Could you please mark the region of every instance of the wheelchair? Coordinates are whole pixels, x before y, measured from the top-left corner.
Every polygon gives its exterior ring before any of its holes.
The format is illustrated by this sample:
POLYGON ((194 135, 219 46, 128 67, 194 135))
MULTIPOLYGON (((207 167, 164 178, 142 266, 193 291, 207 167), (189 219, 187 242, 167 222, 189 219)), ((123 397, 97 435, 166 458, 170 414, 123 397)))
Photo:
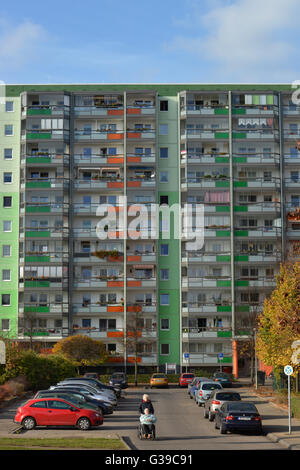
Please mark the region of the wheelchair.
MULTIPOLYGON (((149 438, 144 438, 143 426, 140 422, 137 431, 137 435, 140 440, 146 440, 149 438)), ((154 423, 152 426, 151 438, 148 440, 155 440, 156 438, 156 429, 154 423)))

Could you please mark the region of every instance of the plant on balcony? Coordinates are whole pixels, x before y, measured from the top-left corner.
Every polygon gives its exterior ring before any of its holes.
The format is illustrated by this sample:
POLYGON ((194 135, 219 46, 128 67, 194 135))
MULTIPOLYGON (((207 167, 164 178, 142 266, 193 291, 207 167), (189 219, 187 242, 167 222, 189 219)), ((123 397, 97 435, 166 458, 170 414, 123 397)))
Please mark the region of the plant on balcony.
POLYGON ((93 255, 101 259, 103 259, 107 256, 107 252, 104 250, 99 250, 101 251, 97 251, 93 252, 93 255))

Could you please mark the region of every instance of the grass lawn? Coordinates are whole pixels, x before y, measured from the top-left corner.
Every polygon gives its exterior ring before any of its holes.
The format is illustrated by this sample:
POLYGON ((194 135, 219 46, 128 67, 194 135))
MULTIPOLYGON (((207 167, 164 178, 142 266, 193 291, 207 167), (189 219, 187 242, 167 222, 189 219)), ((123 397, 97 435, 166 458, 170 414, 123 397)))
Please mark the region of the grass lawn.
POLYGON ((40 450, 44 448, 48 450, 67 449, 77 449, 79 450, 83 449, 108 450, 126 450, 127 448, 121 439, 90 438, 77 438, 55 439, 47 438, 43 439, 21 438, 0 438, 0 450, 40 450))

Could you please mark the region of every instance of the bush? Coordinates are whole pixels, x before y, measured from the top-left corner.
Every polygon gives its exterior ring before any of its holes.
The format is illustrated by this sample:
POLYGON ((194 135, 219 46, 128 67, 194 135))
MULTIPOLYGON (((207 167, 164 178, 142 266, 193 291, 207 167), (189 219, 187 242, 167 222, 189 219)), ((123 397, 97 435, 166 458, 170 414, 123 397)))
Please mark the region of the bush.
POLYGON ((26 378, 26 386, 31 389, 35 390, 45 388, 47 388, 68 376, 72 376, 75 375, 75 368, 71 362, 59 356, 46 356, 40 355, 32 351, 13 351, 12 355, 9 358, 5 372, 2 377, 2 381, 8 382, 11 379, 15 379, 21 375, 26 378))

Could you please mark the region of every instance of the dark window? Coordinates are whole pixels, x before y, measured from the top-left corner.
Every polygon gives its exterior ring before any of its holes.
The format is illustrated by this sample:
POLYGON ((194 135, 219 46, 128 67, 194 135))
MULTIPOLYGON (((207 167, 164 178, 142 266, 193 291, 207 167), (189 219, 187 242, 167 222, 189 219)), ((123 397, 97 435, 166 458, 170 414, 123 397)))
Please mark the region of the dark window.
POLYGON ((32 407, 41 408, 47 408, 47 402, 45 401, 40 401, 38 402, 34 403, 30 406, 32 407))
POLYGON ((168 158, 168 147, 161 147, 160 150, 160 158, 168 158))
POLYGON ((160 205, 164 204, 168 205, 169 203, 168 197, 167 195, 164 195, 160 196, 160 205))
POLYGON ((48 408, 55 409, 70 409, 71 407, 72 406, 67 403, 56 400, 49 400, 48 403, 48 408))
POLYGON ((4 196, 3 199, 3 207, 12 207, 12 197, 10 196, 4 196))
POLYGON ((166 100, 161 100, 160 103, 160 111, 168 111, 168 101, 166 100))

